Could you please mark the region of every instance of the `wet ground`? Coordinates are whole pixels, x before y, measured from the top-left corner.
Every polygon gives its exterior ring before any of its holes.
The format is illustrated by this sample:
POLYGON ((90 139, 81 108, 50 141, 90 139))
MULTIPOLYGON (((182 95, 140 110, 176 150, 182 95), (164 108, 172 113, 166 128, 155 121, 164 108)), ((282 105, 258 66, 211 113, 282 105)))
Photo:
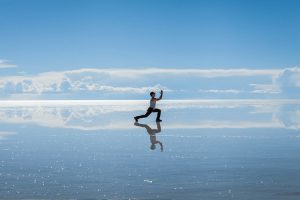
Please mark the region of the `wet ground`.
POLYGON ((298 176, 300 163, 300 102, 287 100, 270 101, 266 100, 255 101, 251 100, 222 101, 166 101, 159 104, 163 112, 162 116, 163 122, 156 125, 154 115, 135 124, 132 117, 138 114, 143 114, 148 102, 131 101, 55 102, 19 102, 2 103, 0 107, 0 199, 170 199, 300 199, 300 180, 298 176))

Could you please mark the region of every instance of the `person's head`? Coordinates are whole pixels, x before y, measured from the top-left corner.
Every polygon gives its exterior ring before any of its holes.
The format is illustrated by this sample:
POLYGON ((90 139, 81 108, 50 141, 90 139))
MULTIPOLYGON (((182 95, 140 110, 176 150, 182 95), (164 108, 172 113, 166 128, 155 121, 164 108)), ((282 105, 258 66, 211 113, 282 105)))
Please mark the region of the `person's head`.
POLYGON ((151 150, 155 150, 156 149, 156 145, 155 144, 151 144, 150 148, 151 150))
POLYGON ((150 92, 150 95, 153 99, 155 96, 155 92, 151 91, 153 92, 150 92))

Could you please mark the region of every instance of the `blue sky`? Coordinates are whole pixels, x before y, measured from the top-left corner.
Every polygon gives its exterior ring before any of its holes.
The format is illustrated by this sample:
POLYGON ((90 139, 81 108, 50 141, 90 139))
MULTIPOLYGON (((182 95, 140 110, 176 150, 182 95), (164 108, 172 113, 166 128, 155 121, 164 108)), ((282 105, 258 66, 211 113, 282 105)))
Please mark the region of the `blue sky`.
POLYGON ((158 67, 223 68, 237 68, 241 67, 254 68, 279 68, 298 65, 300 61, 300 25, 300 2, 295 0, 280 1, 276 0, 242 1, 189 1, 163 0, 145 1, 141 0, 135 1, 111 1, 91 0, 87 1, 79 0, 74 1, 68 0, 28 0, 24 1, 12 0, 0 0, 0 58, 10 60, 19 66, 20 70, 32 73, 60 69, 70 69, 76 67, 158 67))
MULTIPOLYGON (((15 77, 13 83, 6 82, 4 87, 3 79, 8 80, 5 76, 25 76, 38 77, 40 73, 82 69, 86 68, 135 69, 153 68, 184 69, 254 69, 285 70, 299 65, 300 61, 300 15, 299 11, 300 2, 296 0, 281 1, 277 0, 221 1, 163 0, 111 1, 91 0, 87 1, 79 0, 74 1, 68 0, 28 0, 24 1, 12 0, 0 0, 0 72, 2 76, 2 88, 7 86, 6 93, 18 91, 15 77)), ((203 88, 198 86, 197 91, 216 91, 221 89, 230 94, 237 92, 234 90, 244 91, 246 86, 242 88, 231 88, 246 76, 239 76, 236 81, 219 79, 212 80, 210 84, 203 88)), ((274 77, 272 71, 270 76, 261 82, 261 76, 255 77, 247 83, 247 87, 253 87, 253 84, 266 84, 273 88, 271 98, 274 93, 274 77)), ((124 86, 131 87, 152 87, 156 85, 162 85, 164 78, 152 81, 152 77, 144 77, 145 81, 139 85, 129 84, 124 86)), ((177 87, 174 80, 169 79, 168 88, 177 87)), ((112 79, 109 86, 118 87, 112 79)), ((299 69, 292 71, 299 77, 299 69)), ((194 88, 195 83, 185 83, 194 88)), ((298 88, 299 80, 293 82, 298 88)), ((4 99, 8 96, 0 92, 4 99)), ((256 91, 255 85, 250 91, 256 91)))

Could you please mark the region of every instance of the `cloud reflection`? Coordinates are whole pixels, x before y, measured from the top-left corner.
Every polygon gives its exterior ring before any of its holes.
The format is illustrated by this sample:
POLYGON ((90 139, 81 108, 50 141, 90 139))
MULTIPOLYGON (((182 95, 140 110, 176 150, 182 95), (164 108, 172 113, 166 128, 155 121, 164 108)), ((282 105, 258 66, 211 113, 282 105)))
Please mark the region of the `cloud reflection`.
POLYGON ((0 131, 0 140, 2 140, 6 138, 8 136, 16 134, 15 132, 14 132, 0 131))
MULTIPOLYGON (((300 101, 296 100, 180 100, 166 100, 159 104, 160 108, 163 110, 162 115, 165 129, 191 128, 195 129, 200 128, 262 128, 282 128, 299 130, 300 126, 300 101)), ((146 108, 148 103, 147 101, 132 101, 116 100, 114 101, 2 101, 0 107, 0 120, 2 124, 36 124, 44 127, 61 128, 68 128, 84 130, 123 129, 132 129, 133 116, 146 108)), ((151 117, 142 122, 151 122, 155 119, 151 117)))

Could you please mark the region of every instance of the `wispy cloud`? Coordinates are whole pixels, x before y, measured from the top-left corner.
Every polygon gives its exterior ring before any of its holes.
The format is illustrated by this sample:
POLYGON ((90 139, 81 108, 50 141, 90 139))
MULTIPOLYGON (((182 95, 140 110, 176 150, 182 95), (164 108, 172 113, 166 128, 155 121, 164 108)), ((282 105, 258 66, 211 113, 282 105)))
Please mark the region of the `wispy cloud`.
POLYGON ((138 78, 145 76, 157 75, 166 76, 164 75, 173 76, 193 76, 209 78, 220 77, 232 77, 237 76, 241 77, 258 76, 265 76, 265 75, 269 76, 276 77, 282 73, 282 70, 278 69, 254 69, 256 70, 250 69, 242 69, 244 68, 238 69, 176 69, 172 68, 168 69, 164 68, 157 68, 135 69, 108 69, 86 68, 81 69, 66 71, 64 73, 73 74, 90 73, 105 74, 114 77, 138 78))
POLYGON ((8 60, 0 59, 0 69, 3 68, 13 68, 17 67, 17 66, 9 62, 8 60))
POLYGON ((158 68, 140 69, 98 69, 90 68, 62 71, 46 72, 34 75, 0 76, 0 92, 1 96, 10 99, 17 96, 22 99, 22 94, 25 99, 30 95, 33 99, 35 94, 37 98, 46 98, 51 94, 55 95, 53 98, 61 99, 63 95, 69 95, 62 98, 84 98, 88 99, 103 98, 111 98, 111 95, 119 95, 120 98, 136 98, 152 90, 158 90, 163 89, 169 92, 169 98, 206 98, 206 96, 217 98, 230 97, 230 94, 243 98, 250 98, 271 97, 275 97, 280 98, 281 93, 287 96, 288 92, 291 88, 295 91, 299 90, 300 86, 300 69, 296 67, 297 68, 252 70, 250 69, 162 69, 158 68))
POLYGON ((279 94, 281 90, 280 85, 278 84, 251 84, 249 85, 254 87, 254 90, 250 92, 255 93, 264 93, 279 94))
POLYGON ((94 73, 90 74, 85 74, 84 72, 90 72, 90 70, 84 71, 81 75, 76 72, 72 71, 56 72, 52 72, 42 73, 35 76, 16 76, 0 77, 0 90, 12 94, 18 93, 29 94, 36 94, 41 95, 45 93, 71 93, 83 91, 87 92, 89 91, 93 92, 120 93, 134 93, 139 94, 147 92, 154 90, 163 89, 167 91, 171 91, 171 90, 159 84, 156 84, 152 86, 143 86, 141 87, 127 86, 123 84, 116 86, 108 85, 114 83, 116 77, 111 77, 109 78, 105 77, 105 74, 94 73))
POLYGON ((210 93, 225 93, 238 94, 244 91, 233 89, 210 89, 208 90, 199 90, 199 92, 210 93))
POLYGON ((113 93, 134 93, 139 94, 137 93, 144 94, 147 92, 151 92, 149 91, 163 89, 166 91, 171 91, 171 90, 167 88, 160 85, 159 84, 151 87, 116 87, 105 85, 91 84, 85 87, 89 91, 101 91, 113 93))

